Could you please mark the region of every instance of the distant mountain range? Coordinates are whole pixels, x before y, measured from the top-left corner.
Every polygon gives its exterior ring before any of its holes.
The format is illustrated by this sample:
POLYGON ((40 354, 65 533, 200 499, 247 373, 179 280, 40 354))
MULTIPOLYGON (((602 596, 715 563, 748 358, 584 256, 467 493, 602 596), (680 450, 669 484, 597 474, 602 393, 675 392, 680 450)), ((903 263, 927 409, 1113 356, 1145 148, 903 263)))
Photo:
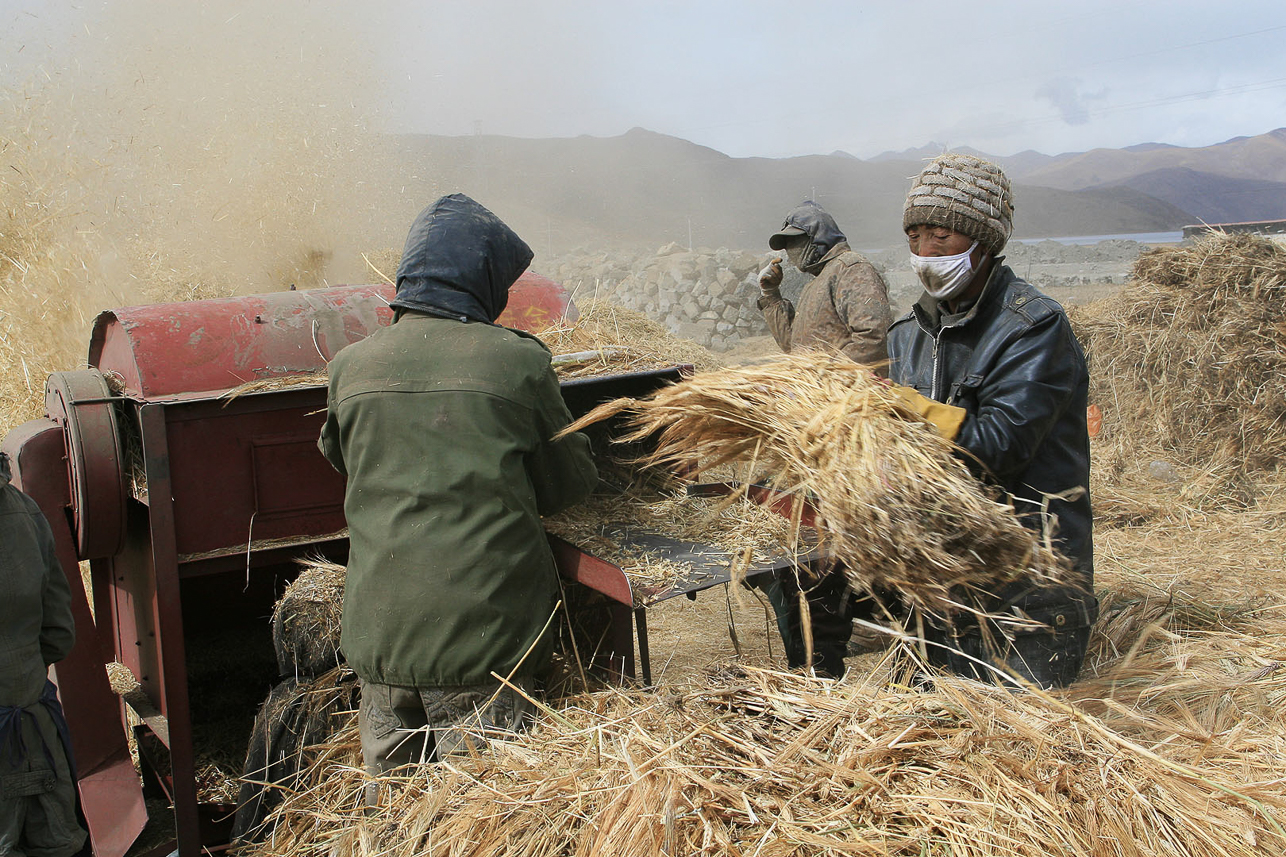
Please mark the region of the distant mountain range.
MULTIPOLYGON (((654 248, 671 241, 694 246, 759 249, 792 206, 809 197, 828 208, 857 248, 883 248, 901 243, 901 210, 906 191, 925 161, 943 149, 933 145, 863 160, 846 153, 777 159, 734 158, 694 143, 637 128, 612 138, 525 139, 493 136, 450 137, 410 135, 393 138, 380 184, 428 202, 434 194, 460 190, 477 198, 513 225, 540 253, 560 253, 575 249, 654 248)), ((1031 151, 1001 158, 961 148, 1001 164, 1014 182, 1016 238, 1170 231, 1192 223, 1286 218, 1286 128, 1198 149, 1152 144, 1049 156, 1031 151)))

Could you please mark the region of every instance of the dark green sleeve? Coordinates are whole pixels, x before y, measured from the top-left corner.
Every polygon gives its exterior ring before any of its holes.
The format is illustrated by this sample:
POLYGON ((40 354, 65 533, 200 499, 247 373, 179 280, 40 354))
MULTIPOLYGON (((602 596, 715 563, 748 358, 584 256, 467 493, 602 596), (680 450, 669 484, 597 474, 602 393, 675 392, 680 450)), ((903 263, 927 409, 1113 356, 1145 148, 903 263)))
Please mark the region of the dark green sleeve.
POLYGON ((537 428, 541 440, 527 459, 527 470, 536 494, 538 511, 542 516, 556 513, 585 499, 592 492, 598 481, 597 470, 592 457, 588 437, 578 432, 556 441, 552 440, 553 435, 571 422, 571 416, 562 397, 555 372, 551 366, 540 383, 541 387, 535 405, 537 428))
POLYGON ((44 582, 42 600, 42 623, 40 637, 40 645, 43 662, 48 665, 59 662, 70 653, 75 640, 75 628, 71 605, 70 587, 61 565, 57 559, 53 535, 42 513, 36 511, 33 518, 41 548, 40 552, 44 568, 44 582))
POLYGON ((332 373, 328 389, 327 416, 318 440, 318 447, 322 454, 341 475, 347 476, 340 440, 340 430, 337 417, 336 400, 334 395, 337 384, 336 376, 332 373))

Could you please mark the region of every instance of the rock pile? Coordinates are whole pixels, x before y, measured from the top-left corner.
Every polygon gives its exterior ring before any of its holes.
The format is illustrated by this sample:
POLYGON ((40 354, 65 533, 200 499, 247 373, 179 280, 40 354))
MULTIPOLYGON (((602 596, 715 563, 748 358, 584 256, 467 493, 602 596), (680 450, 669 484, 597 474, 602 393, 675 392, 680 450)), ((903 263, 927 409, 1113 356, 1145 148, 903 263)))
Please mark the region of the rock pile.
MULTIPOLYGON (((758 296, 757 273, 776 254, 701 248, 690 251, 673 242, 652 253, 633 253, 625 251, 573 254, 550 261, 540 272, 563 284, 578 301, 596 297, 642 313, 666 325, 671 332, 713 350, 725 350, 744 338, 765 335, 768 330, 754 302, 758 296)), ((796 272, 796 293, 805 278, 796 272)))

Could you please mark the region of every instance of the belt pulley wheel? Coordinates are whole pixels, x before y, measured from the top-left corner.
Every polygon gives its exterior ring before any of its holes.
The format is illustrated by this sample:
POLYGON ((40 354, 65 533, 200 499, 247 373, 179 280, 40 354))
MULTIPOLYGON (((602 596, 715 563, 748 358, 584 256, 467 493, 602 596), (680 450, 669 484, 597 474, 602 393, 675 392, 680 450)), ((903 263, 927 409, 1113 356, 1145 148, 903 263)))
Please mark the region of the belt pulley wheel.
POLYGON ((73 521, 79 558, 84 559, 107 557, 116 554, 123 545, 126 528, 127 496, 123 454, 113 394, 102 374, 94 369, 52 373, 46 383, 46 413, 63 428, 67 451, 67 462, 73 521))

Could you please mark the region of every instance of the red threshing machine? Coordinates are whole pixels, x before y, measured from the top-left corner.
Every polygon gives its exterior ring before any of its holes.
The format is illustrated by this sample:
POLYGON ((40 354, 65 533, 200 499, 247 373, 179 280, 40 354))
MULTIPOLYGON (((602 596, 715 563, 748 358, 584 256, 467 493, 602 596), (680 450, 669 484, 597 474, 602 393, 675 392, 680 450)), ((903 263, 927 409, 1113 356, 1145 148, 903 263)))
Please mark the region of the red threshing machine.
MULTIPOLYGON (((46 385, 46 417, 19 426, 4 439, 16 486, 35 499, 53 526, 60 559, 72 587, 78 637, 75 649, 55 670, 79 768, 81 801, 96 857, 123 857, 148 820, 143 788, 155 789, 173 806, 175 839, 154 850, 192 857, 227 843, 232 807, 199 799, 198 751, 236 684, 248 684, 255 700, 277 679, 268 619, 274 603, 305 553, 347 560, 342 480, 315 448, 324 417, 326 389, 322 381, 255 391, 246 382, 323 372, 335 352, 391 322, 391 286, 332 288, 111 310, 95 319, 86 370, 54 373, 46 385), (113 691, 105 665, 114 660, 129 668, 140 687, 123 698, 113 691), (218 647, 232 653, 236 671, 212 673, 203 656, 218 647), (141 779, 131 757, 125 706, 133 708, 141 779), (91 570, 92 608, 76 569, 86 559, 91 570)), ((594 591, 604 635, 597 662, 620 677, 635 675, 635 626, 644 679, 650 682, 644 605, 725 582, 728 571, 691 544, 658 545, 695 562, 693 576, 663 591, 636 593, 621 570, 551 536, 562 575, 594 591)), ((687 367, 564 380, 563 395, 576 416, 617 396, 639 396, 679 379, 687 367)), ((534 331, 576 314, 562 286, 528 273, 514 286, 502 323, 534 331)))

